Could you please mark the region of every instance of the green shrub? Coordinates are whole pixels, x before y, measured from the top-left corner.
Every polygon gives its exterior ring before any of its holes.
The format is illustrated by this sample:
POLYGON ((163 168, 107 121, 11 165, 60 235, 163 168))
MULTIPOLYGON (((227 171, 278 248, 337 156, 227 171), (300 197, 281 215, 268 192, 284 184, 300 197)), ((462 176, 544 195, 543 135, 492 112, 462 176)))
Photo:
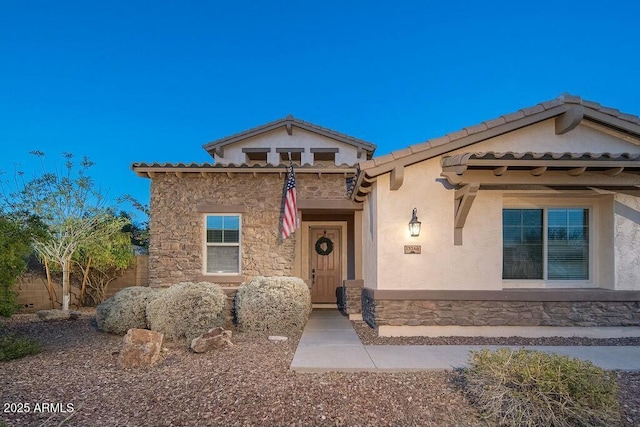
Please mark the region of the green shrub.
POLYGON ((148 303, 158 296, 161 291, 153 288, 136 286, 122 289, 112 297, 97 306, 96 311, 96 321, 99 329, 105 332, 120 334, 125 334, 130 328, 138 328, 143 329, 147 328, 146 309, 148 303))
POLYGON ((496 351, 483 350, 472 353, 470 366, 463 371, 466 382, 466 389, 471 400, 493 423, 505 426, 571 426, 575 425, 596 426, 607 426, 620 424, 620 418, 617 398, 618 387, 615 375, 585 361, 570 357, 523 349, 513 350, 503 348, 496 351))
POLYGON ((0 316, 5 317, 10 317, 16 312, 19 307, 17 303, 17 296, 15 292, 12 287, 8 286, 0 286, 0 316))
POLYGON ((185 338, 189 341, 215 327, 223 326, 226 320, 226 295, 219 285, 206 282, 193 283, 189 282, 182 282, 174 285, 165 290, 155 299, 147 304, 147 321, 151 330, 163 333, 166 339, 181 339, 185 338))
POLYGON ((0 260, 0 316, 11 317, 19 307, 16 302, 17 296, 14 287, 16 281, 25 270, 27 266, 27 258, 32 251, 31 244, 32 236, 44 233, 44 227, 39 219, 25 212, 15 212, 9 215, 0 214, 0 260))
POLYGON ((7 361, 24 357, 24 356, 37 354, 41 352, 41 344, 31 339, 21 337, 17 337, 13 334, 7 333, 0 329, 0 361, 7 361))
POLYGON ((302 279, 294 277, 255 277, 250 281, 240 286, 236 294, 235 307, 236 317, 239 329, 246 331, 251 331, 275 334, 286 334, 295 332, 303 329, 309 317, 311 310, 311 298, 308 286, 302 279))

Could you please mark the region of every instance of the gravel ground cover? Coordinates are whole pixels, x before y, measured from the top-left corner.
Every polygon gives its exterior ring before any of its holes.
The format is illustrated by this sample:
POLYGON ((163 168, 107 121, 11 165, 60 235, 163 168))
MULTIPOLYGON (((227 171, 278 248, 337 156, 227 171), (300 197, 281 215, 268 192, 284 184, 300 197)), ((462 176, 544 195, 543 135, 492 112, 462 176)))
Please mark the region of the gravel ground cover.
MULTIPOLYGON (((168 343, 164 363, 149 369, 121 370, 115 365, 123 337, 97 332, 92 312, 85 312, 79 320, 42 323, 33 315, 19 315, 7 322, 8 329, 28 335, 40 341, 45 348, 41 354, 0 364, 0 425, 19 426, 147 426, 256 425, 407 426, 481 426, 486 425, 466 400, 456 372, 382 373, 342 373, 308 374, 290 372, 289 367, 300 335, 279 343, 270 342, 264 337, 235 334, 232 339, 236 346, 205 354, 193 354, 182 344, 168 343), (18 413, 15 409, 29 403, 30 413, 18 413)), ((619 372, 624 425, 640 425, 640 373, 619 372)))

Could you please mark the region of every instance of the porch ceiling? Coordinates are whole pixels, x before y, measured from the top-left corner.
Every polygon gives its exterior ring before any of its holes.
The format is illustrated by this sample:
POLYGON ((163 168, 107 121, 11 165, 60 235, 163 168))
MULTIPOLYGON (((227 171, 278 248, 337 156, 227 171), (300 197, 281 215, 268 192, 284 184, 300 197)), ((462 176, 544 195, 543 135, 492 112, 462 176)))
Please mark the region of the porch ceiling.
POLYGON ((479 190, 500 188, 527 189, 532 187, 560 189, 568 191, 590 189, 596 189, 629 194, 640 195, 640 154, 582 153, 554 153, 478 152, 443 157, 441 161, 442 170, 441 175, 451 184, 456 186, 454 212, 454 244, 462 245, 462 231, 473 202, 479 190))
POLYGON ((453 185, 465 185, 470 183, 482 185, 532 185, 555 186, 620 186, 637 187, 640 183, 640 154, 580 153, 552 153, 480 152, 443 157, 441 161, 442 169, 441 175, 453 185))

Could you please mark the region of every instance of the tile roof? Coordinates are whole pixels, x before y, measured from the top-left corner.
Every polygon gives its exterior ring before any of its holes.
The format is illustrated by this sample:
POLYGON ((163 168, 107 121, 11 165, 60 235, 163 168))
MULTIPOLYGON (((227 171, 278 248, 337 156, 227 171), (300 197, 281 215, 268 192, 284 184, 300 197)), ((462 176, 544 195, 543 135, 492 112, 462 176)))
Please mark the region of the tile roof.
POLYGON ((398 164, 405 166, 422 161, 471 144, 541 121, 557 116, 567 111, 572 107, 581 106, 585 109, 584 117, 589 120, 612 127, 619 127, 621 131, 640 137, 640 117, 634 115, 623 113, 616 109, 605 107, 595 102, 584 100, 578 96, 563 94, 558 98, 545 102, 471 126, 450 133, 441 137, 435 138, 361 163, 361 169, 369 177, 374 177, 389 172, 398 164))
POLYGON ((295 126, 305 130, 329 137, 344 143, 356 146, 368 152, 367 158, 371 158, 376 148, 376 145, 358 138, 341 133, 300 119, 295 118, 291 115, 288 116, 223 138, 204 144, 203 148, 210 153, 225 146, 256 135, 282 127, 295 126))
MULTIPOLYGON (((136 162, 131 165, 132 169, 145 167, 146 168, 174 168, 225 169, 233 168, 246 169, 286 169, 289 164, 282 163, 277 165, 271 164, 251 164, 245 163, 239 164, 235 164, 197 163, 193 162, 189 163, 166 163, 155 162, 151 163, 141 162, 136 162)), ((348 168, 355 168, 356 164, 352 165, 344 164, 338 165, 322 163, 317 163, 312 165, 307 163, 307 164, 300 165, 294 164, 294 169, 325 169, 348 168)))
POLYGON ((640 117, 634 115, 623 113, 616 109, 605 107, 598 103, 582 99, 581 97, 569 94, 563 94, 557 98, 492 119, 483 122, 421 143, 415 144, 403 149, 360 163, 360 170, 350 190, 350 195, 358 200, 363 200, 367 193, 366 188, 370 186, 377 176, 389 173, 395 168, 407 166, 445 154, 502 134, 510 132, 572 111, 577 112, 580 118, 614 129, 633 138, 640 139, 640 117))
MULTIPOLYGON (((287 169, 285 164, 276 165, 270 164, 263 165, 259 164, 255 164, 251 165, 246 163, 236 165, 236 164, 193 163, 162 163, 156 162, 152 163, 136 162, 131 165, 131 169, 139 175, 143 176, 150 172, 166 172, 170 173, 181 172, 191 173, 208 172, 213 172, 252 173, 256 172, 261 173, 286 173, 287 169)), ((345 164, 339 165, 318 163, 313 165, 309 164, 297 165, 294 166, 296 173, 354 173, 358 166, 345 164)))
POLYGON ((475 153, 465 153, 452 156, 446 156, 442 158, 441 163, 442 167, 447 167, 465 165, 477 160, 482 164, 482 161, 501 160, 519 160, 523 161, 552 160, 565 161, 563 160, 605 162, 612 161, 616 162, 621 161, 640 161, 640 154, 624 153, 593 153, 589 152, 581 153, 574 153, 566 152, 562 153, 552 152, 543 152, 539 153, 533 152, 477 152, 475 153))

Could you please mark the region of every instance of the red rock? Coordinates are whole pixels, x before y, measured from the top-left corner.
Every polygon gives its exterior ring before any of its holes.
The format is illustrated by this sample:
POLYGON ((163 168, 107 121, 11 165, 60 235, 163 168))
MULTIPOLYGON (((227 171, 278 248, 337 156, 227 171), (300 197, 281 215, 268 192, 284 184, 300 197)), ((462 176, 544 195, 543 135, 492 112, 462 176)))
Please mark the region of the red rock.
POLYGON ((152 366, 157 363, 161 356, 161 352, 163 339, 163 334, 145 329, 129 329, 123 340, 123 347, 119 355, 118 364, 123 369, 152 366))
POLYGON ((232 334, 231 330, 225 330, 221 327, 210 329, 210 330, 198 337, 193 339, 191 343, 191 349, 197 353, 203 353, 218 348, 229 346, 234 346, 230 339, 232 334))

